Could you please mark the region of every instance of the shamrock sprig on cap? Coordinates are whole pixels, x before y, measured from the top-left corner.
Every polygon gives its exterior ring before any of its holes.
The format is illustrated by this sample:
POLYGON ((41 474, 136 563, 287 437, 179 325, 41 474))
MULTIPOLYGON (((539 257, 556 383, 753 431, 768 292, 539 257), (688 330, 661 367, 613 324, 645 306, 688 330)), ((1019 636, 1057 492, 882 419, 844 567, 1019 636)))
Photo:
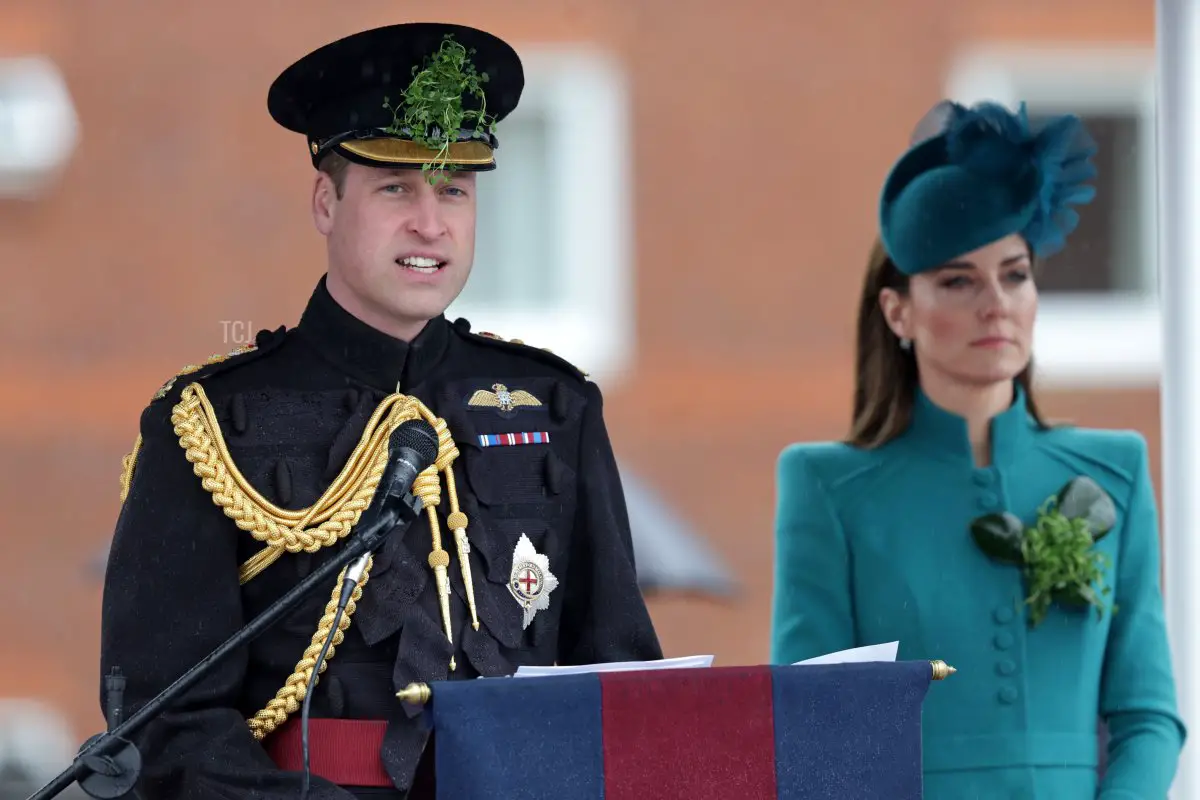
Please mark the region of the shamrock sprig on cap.
POLYGON ((1026 603, 1030 608, 1030 624, 1035 627, 1045 618, 1051 604, 1056 601, 1072 607, 1096 607, 1098 618, 1103 618, 1104 606, 1101 597, 1111 594, 1111 589, 1104 585, 1104 570, 1111 565, 1111 558, 1092 547, 1111 531, 1116 521, 1116 510, 1112 500, 1094 480, 1084 475, 1071 479, 1057 494, 1043 502, 1033 526, 1026 527, 1016 515, 1008 512, 988 514, 971 522, 970 531, 977 546, 993 560, 1022 567, 1027 587, 1026 603))
POLYGON ((406 135, 413 141, 437 152, 431 161, 422 165, 422 172, 432 185, 447 180, 446 172, 454 170, 454 165, 448 163, 449 146, 458 139, 460 131, 473 126, 476 134, 490 133, 494 126, 494 118, 486 112, 486 95, 482 85, 488 81, 488 74, 478 72, 471 60, 476 50, 467 48, 447 33, 438 49, 420 69, 414 67, 414 74, 399 106, 393 106, 385 96, 383 106, 393 112, 393 122, 386 130, 392 133, 406 135), (464 96, 474 97, 478 102, 478 109, 464 108, 464 96))

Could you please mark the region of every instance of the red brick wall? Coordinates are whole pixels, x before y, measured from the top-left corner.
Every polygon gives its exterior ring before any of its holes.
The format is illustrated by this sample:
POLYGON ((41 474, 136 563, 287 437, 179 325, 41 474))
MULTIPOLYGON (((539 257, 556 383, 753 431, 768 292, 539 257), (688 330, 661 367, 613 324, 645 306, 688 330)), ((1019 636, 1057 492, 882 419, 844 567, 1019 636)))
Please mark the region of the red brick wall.
MULTIPOLYGON (((774 459, 787 441, 840 435, 848 419, 853 306, 872 231, 877 187, 917 115, 940 96, 941 73, 951 48, 969 34, 1150 39, 1153 7, 1131 0, 974 3, 969 13, 948 0, 795 5, 694 0, 684 6, 653 0, 598 3, 531 0, 502 6, 466 0, 455 4, 407 3, 408 18, 469 22, 517 40, 591 40, 615 49, 632 71, 638 313, 638 371, 609 397, 609 421, 620 454, 686 515, 736 570, 746 592, 727 604, 692 598, 655 599, 654 613, 669 655, 714 651, 724 664, 760 662, 767 657, 774 459)), ((99 583, 84 572, 87 560, 108 538, 117 509, 119 462, 135 436, 138 413, 159 383, 185 363, 224 349, 221 320, 249 320, 262 327, 293 322, 322 266, 321 243, 306 219, 308 172, 302 142, 275 127, 264 110, 266 89, 279 68, 302 51, 354 30, 401 19, 395 3, 254 2, 160 3, 149 0, 9 0, 0 10, 0 54, 47 53, 65 70, 81 116, 83 141, 59 189, 42 203, 0 205, 0 263, 8 293, 0 298, 0 332, 9 358, 0 387, 0 452, 8 521, 0 601, 23 622, 17 657, 0 660, 0 680, 62 705, 83 737, 101 724, 96 702, 99 583)), ((1139 428, 1158 443, 1156 392, 1061 393, 1045 399, 1049 411, 1088 424, 1139 428)))

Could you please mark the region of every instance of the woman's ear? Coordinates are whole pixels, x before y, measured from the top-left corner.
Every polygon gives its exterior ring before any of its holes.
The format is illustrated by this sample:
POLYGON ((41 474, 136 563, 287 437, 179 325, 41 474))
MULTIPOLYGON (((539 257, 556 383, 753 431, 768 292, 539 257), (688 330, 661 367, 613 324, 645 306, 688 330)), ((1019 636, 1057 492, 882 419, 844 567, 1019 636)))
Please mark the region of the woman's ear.
POLYGON ((896 336, 901 339, 911 339, 909 328, 909 304, 907 299, 894 289, 886 288, 881 290, 879 298, 880 307, 885 321, 896 336))

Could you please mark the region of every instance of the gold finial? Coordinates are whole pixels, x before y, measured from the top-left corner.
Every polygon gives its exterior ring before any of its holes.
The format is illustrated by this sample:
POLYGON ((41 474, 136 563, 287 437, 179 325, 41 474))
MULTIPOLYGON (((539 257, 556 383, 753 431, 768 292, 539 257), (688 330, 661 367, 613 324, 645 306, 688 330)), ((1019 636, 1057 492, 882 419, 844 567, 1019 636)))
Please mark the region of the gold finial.
POLYGON ((938 681, 946 679, 950 675, 955 674, 957 670, 942 660, 935 660, 930 662, 932 667, 932 679, 938 681))
POLYGON ((411 683, 396 694, 397 698, 406 703, 421 705, 426 704, 431 698, 431 688, 425 683, 411 683))

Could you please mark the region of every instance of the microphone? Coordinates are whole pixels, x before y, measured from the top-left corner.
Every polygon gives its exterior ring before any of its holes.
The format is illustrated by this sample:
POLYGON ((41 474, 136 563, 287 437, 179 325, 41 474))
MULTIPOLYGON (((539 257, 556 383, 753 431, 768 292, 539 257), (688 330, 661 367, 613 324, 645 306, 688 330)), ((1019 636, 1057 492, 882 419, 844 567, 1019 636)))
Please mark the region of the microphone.
POLYGON ((373 553, 385 536, 393 530, 403 516, 410 522, 420 513, 421 502, 411 494, 411 488, 420 474, 436 461, 439 447, 437 433, 428 422, 419 418, 400 424, 391 435, 388 447, 389 459, 371 502, 360 517, 359 527, 351 544, 357 549, 362 547, 362 554, 347 567, 336 610, 329 632, 316 659, 308 681, 301 711, 301 729, 303 764, 302 800, 308 796, 311 778, 309 740, 309 710, 315 682, 322 668, 346 607, 373 553))
MULTIPOLYGON (((415 514, 420 512, 420 502, 410 496, 411 488, 419 474, 433 464, 438 454, 438 437, 432 425, 419 418, 404 423, 397 427, 389 439, 389 459, 371 502, 360 518, 357 536, 361 538, 378 537, 392 529, 404 514, 402 510, 405 505, 415 514)), ((361 577, 376 544, 369 547, 347 570, 346 583, 351 589, 344 589, 339 605, 344 608, 354 585, 361 577)))

